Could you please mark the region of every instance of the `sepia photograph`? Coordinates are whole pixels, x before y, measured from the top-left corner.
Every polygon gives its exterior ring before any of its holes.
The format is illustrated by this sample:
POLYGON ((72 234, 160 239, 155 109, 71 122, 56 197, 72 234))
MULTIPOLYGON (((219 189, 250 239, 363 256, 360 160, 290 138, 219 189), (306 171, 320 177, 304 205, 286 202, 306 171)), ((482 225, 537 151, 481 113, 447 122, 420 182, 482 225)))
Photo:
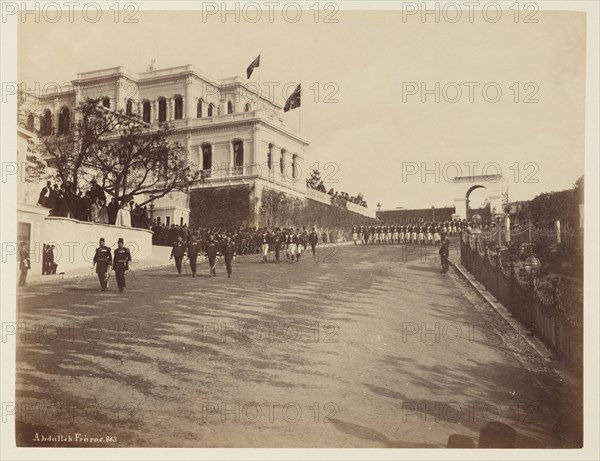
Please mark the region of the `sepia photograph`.
POLYGON ((598 459, 598 4, 594 2, 233 2, 227 1, 2 2, 2 459, 368 459, 482 459, 598 459))

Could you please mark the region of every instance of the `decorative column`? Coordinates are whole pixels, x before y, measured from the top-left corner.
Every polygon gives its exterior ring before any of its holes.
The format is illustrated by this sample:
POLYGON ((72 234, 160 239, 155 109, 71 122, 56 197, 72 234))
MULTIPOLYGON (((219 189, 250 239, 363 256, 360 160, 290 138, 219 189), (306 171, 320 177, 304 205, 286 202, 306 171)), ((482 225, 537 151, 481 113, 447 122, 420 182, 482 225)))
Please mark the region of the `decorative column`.
POLYGON ((253 128, 253 142, 252 157, 247 160, 248 167, 247 170, 248 174, 254 174, 262 176, 261 171, 263 167, 259 164, 260 158, 260 124, 256 123, 253 128))
MULTIPOLYGON (((74 108, 77 108, 81 102, 82 98, 81 87, 78 83, 74 85, 75 95, 74 104, 74 108)), ((77 122, 81 120, 81 114, 79 111, 75 110, 73 112, 73 119, 76 123, 77 122)))
POLYGON ((193 118, 193 107, 192 100, 193 102, 192 93, 192 79, 188 76, 185 83, 185 94, 183 102, 184 104, 184 118, 190 119, 193 118))
POLYGON ((151 116, 150 118, 152 123, 157 123, 158 121, 158 101, 154 100, 152 101, 151 102, 151 116))
POLYGON ((52 126, 56 134, 57 132, 58 134, 58 127, 59 115, 58 110, 59 112, 59 99, 55 98, 53 102, 53 106, 54 108, 52 116, 52 126))
POLYGON ((116 83, 116 98, 114 110, 117 112, 122 109, 123 105, 122 96, 122 83, 121 79, 118 79, 116 83))
POLYGON ((170 121, 174 120, 174 100, 172 97, 167 99, 167 120, 170 121))
POLYGON ((284 157, 284 165, 283 177, 284 181, 289 183, 293 182, 293 178, 291 177, 292 171, 291 165, 292 163, 292 155, 289 151, 285 150, 284 157))
POLYGON ((467 219, 467 208, 466 210, 467 203, 467 199, 465 198, 456 198, 454 199, 455 205, 455 212, 459 217, 461 219, 467 219))

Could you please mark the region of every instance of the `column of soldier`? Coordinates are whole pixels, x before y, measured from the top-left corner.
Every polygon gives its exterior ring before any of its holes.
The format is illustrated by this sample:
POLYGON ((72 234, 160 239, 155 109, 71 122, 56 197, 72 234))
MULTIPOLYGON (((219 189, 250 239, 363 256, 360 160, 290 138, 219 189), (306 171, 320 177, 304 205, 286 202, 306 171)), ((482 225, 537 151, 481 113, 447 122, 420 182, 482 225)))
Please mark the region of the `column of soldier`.
POLYGON ((364 244, 413 244, 432 245, 439 244, 442 235, 455 236, 470 225, 466 220, 460 220, 456 219, 450 221, 401 224, 393 223, 371 224, 363 224, 352 227, 351 232, 354 243, 362 242, 364 244))
POLYGON ((285 261, 290 263, 299 262, 303 253, 310 246, 314 258, 319 238, 314 227, 309 231, 305 228, 255 228, 200 228, 180 226, 171 253, 171 259, 175 260, 178 276, 187 270, 186 264, 189 264, 191 276, 196 278, 198 261, 208 260, 209 269, 209 277, 216 277, 216 264, 219 257, 223 258, 226 266, 227 276, 231 278, 233 265, 236 257, 242 256, 254 256, 263 263, 270 261, 276 263, 285 261))

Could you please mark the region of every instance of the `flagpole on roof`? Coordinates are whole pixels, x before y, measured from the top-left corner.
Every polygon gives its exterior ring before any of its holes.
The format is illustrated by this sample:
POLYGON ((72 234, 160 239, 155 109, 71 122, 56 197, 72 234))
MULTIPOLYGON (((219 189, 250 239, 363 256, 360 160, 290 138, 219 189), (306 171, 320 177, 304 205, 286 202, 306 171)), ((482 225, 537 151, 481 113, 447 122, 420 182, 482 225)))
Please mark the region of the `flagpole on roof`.
MULTIPOLYGON (((258 69, 258 79, 259 93, 259 97, 260 97, 262 93, 261 80, 261 67, 259 64, 258 69)), ((261 56, 262 52, 258 54, 261 56)))
MULTIPOLYGON (((298 132, 300 135, 301 131, 301 116, 302 104, 300 104, 299 111, 299 123, 298 132)), ((299 86, 301 89, 301 81, 300 79, 299 86)), ((301 99, 301 96, 300 97, 301 99)))

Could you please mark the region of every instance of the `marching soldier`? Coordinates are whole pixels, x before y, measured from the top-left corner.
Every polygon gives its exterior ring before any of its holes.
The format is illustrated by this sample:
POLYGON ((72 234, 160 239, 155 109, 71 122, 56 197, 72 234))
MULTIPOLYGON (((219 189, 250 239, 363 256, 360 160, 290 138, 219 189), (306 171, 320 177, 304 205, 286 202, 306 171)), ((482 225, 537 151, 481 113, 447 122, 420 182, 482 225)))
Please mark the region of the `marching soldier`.
POLYGON ((266 263, 268 258, 269 250, 270 245, 272 242, 271 236, 266 228, 261 232, 261 244, 263 263, 266 263))
POLYGON ((303 247, 302 252, 306 251, 308 244, 308 232, 307 232, 305 227, 304 226, 301 235, 302 245, 303 247))
POLYGON ((132 259, 129 249, 124 247, 124 242, 123 238, 118 238, 118 248, 114 250, 113 264, 113 268, 119 291, 119 292, 123 292, 124 288, 126 287, 125 274, 129 269, 129 263, 132 259))
POLYGON ((109 248, 105 246, 105 239, 101 238, 99 241, 99 246, 96 250, 93 260, 93 266, 96 265, 96 272, 100 281, 101 291, 105 292, 108 287, 108 283, 109 271, 111 267, 112 263, 112 259, 111 252, 109 248))
POLYGON ((232 242, 230 233, 228 234, 222 248, 222 253, 224 257, 228 278, 231 278, 232 270, 232 263, 236 254, 236 246, 234 242, 232 242))
POLYGON ((214 234, 210 234, 209 239, 206 245, 206 252, 209 263, 209 270, 210 268, 209 277, 216 277, 216 259, 218 251, 218 247, 214 234))
POLYGON ((315 229, 315 227, 313 227, 311 232, 309 235, 308 239, 311 246, 313 257, 317 256, 316 255, 316 246, 318 242, 318 235, 315 229))
POLYGON ((175 262, 178 273, 179 278, 182 274, 182 262, 186 252, 186 248, 183 242, 183 237, 180 235, 178 235, 177 240, 173 245, 171 254, 170 259, 175 258, 175 262))
POLYGON ((295 237, 296 235, 296 258, 298 263, 300 261, 300 257, 304 249, 304 245, 303 236, 301 233, 299 227, 298 229, 297 227, 295 237))
POLYGON ((358 236, 358 231, 356 226, 353 226, 351 231, 352 233, 352 237, 355 245, 357 244, 358 236))
POLYGON ((439 252, 441 258, 442 272, 445 274, 449 269, 449 249, 450 241, 446 233, 442 233, 442 238, 440 247, 439 252))
POLYGON ((197 232, 191 235, 189 243, 187 249, 187 254, 190 266, 192 277, 196 277, 197 265, 197 258, 200 251, 200 244, 198 241, 199 236, 197 232))
POLYGON ((435 223, 433 227, 434 237, 434 243, 437 245, 440 240, 440 228, 439 223, 435 223))
POLYGON ((281 253, 281 251, 283 247, 283 236, 281 230, 277 227, 274 232, 273 239, 274 248, 275 252, 275 261, 276 263, 280 261, 281 253))

